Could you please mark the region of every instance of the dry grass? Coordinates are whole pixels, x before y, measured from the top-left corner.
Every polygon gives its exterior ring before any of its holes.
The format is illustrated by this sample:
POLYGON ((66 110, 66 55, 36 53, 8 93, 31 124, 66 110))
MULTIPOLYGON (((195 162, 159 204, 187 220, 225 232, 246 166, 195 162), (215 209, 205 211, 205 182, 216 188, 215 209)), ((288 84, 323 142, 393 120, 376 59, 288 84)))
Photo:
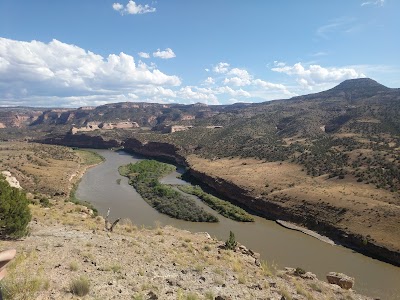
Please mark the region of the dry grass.
POLYGON ((323 216, 323 220, 349 232, 369 236, 369 240, 393 250, 400 249, 400 202, 396 195, 382 189, 378 190, 374 186, 356 182, 354 178, 347 176, 345 180, 329 179, 325 176, 315 177, 308 176, 299 165, 286 162, 265 162, 261 160, 253 159, 232 158, 220 159, 212 161, 191 154, 188 160, 193 169, 207 174, 215 178, 221 178, 242 188, 255 198, 268 199, 268 201, 274 202, 290 211, 291 208, 306 205, 305 214, 311 208, 315 214, 319 213, 323 216), (338 214, 325 214, 328 206, 345 212, 338 219, 338 214))
POLYGON ((91 152, 81 150, 76 151, 66 147, 51 145, 45 145, 32 143, 16 142, 2 142, 0 145, 0 170, 9 170, 11 174, 17 178, 23 188, 36 195, 36 193, 39 200, 41 194, 51 197, 64 198, 67 196, 72 185, 80 176, 86 167, 101 162, 101 158, 91 152))
POLYGON ((89 293, 90 285, 89 281, 86 277, 82 276, 78 278, 73 280, 70 284, 70 292, 75 295, 82 297, 88 294, 89 293))
POLYGON ((30 269, 30 264, 39 262, 36 251, 31 251, 29 252, 25 252, 18 255, 7 269, 8 271, 7 277, 1 281, 1 286, 3 293, 4 299, 26 300, 35 299, 36 295, 42 290, 48 290, 50 286, 49 278, 46 278, 42 268, 40 268, 34 272, 30 269))

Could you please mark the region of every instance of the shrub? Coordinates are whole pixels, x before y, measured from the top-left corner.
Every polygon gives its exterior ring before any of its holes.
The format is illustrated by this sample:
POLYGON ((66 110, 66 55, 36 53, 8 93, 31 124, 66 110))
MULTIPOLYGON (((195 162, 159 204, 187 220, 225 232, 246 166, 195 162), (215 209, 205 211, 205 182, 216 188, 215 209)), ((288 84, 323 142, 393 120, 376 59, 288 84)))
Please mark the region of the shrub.
POLYGON ((83 276, 80 277, 72 281, 70 285, 70 292, 73 294, 81 297, 86 295, 90 292, 89 291, 90 284, 87 278, 83 276))
POLYGON ((72 271, 76 271, 78 270, 78 266, 77 262, 71 262, 69 266, 69 269, 72 271))
POLYGON ((16 188, 8 186, 10 185, 5 180, 1 175, 0 180, 0 238, 19 238, 26 235, 28 232, 27 226, 31 219, 31 214, 28 205, 29 203, 24 192, 16 188))
POLYGON ((225 243, 225 248, 230 250, 234 250, 236 248, 237 244, 237 242, 235 240, 235 236, 233 232, 231 230, 230 233, 229 238, 225 243))
POLYGON ((45 197, 44 197, 39 200, 41 201, 39 201, 41 206, 44 207, 50 207, 51 205, 49 199, 45 197))
POLYGON ((304 275, 306 272, 305 270, 299 267, 298 266, 294 272, 295 275, 298 276, 304 275))

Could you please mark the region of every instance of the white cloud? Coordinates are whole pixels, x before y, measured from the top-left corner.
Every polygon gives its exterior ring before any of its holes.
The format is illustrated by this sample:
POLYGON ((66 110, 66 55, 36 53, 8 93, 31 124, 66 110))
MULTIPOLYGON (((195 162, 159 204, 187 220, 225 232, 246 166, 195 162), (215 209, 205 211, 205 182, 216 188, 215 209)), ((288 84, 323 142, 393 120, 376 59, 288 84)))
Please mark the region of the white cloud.
POLYGON ((178 96, 184 99, 186 99, 205 102, 206 103, 215 104, 219 104, 218 98, 210 91, 212 90, 199 91, 199 89, 195 87, 187 86, 182 88, 178 91, 178 96), (192 90, 196 88, 196 91, 192 90))
POLYGON ((143 58, 150 58, 150 54, 145 52, 139 52, 138 55, 143 58))
POLYGON ((251 83, 252 77, 248 72, 247 70, 237 68, 233 68, 226 74, 234 77, 226 78, 224 80, 224 84, 228 84, 238 86, 243 86, 250 85, 251 83))
POLYGON ((214 65, 213 71, 216 73, 218 73, 223 74, 228 72, 229 68, 230 65, 227 63, 222 62, 218 63, 215 67, 214 65))
POLYGON ((181 86, 181 80, 176 76, 167 75, 158 69, 149 67, 143 63, 135 63, 134 57, 122 52, 118 54, 111 54, 105 57, 83 49, 77 46, 54 40, 48 43, 44 43, 37 41, 26 42, 0 38, 0 99, 32 99, 36 96, 49 97, 69 97, 73 96, 82 97, 93 95, 106 95, 127 94, 139 88, 163 86, 181 86))
POLYGON ((378 0, 374 1, 367 1, 362 3, 361 6, 372 5, 380 6, 384 6, 385 0, 378 0))
MULTIPOLYGON (((220 62, 213 67, 213 72, 220 75, 212 79, 215 87, 211 90, 215 95, 219 95, 221 100, 227 101, 232 98, 238 101, 244 101, 248 102, 250 97, 264 100, 269 100, 286 98, 297 95, 297 94, 290 91, 285 85, 278 83, 272 83, 258 78, 254 78, 255 76, 245 69, 241 68, 233 67, 228 63, 224 62, 220 62), (236 99, 238 98, 242 98, 244 100, 236 99), (233 87, 241 87, 238 89, 233 87)), ((274 65, 283 67, 286 64, 275 60, 274 65)), ((204 85, 210 82, 210 77, 204 81, 204 85)), ((205 93, 207 92, 203 87, 202 92, 205 93)))
POLYGON ((128 14, 139 14, 152 13, 156 11, 156 8, 152 7, 150 7, 147 3, 146 5, 136 4, 136 2, 132 0, 129 0, 125 7, 119 3, 113 3, 112 8, 113 6, 113 9, 121 13, 121 15, 128 14))
POLYGON ((283 62, 278 61, 274 61, 274 65, 278 67, 286 66, 285 65, 285 63, 283 62))
POLYGON ((233 97, 251 97, 251 95, 249 92, 242 89, 235 90, 230 87, 226 86, 224 86, 216 89, 216 93, 223 94, 227 94, 233 97))
POLYGON ((113 3, 112 8, 113 6, 113 9, 117 11, 121 11, 124 7, 122 4, 118 3, 113 3))
POLYGON ((328 52, 320 51, 318 52, 312 53, 311 56, 316 57, 327 56, 328 54, 328 52))
POLYGON ((207 77, 207 78, 208 79, 204 80, 204 84, 209 85, 215 84, 215 80, 211 77, 207 77))
POLYGON ((329 83, 338 83, 344 80, 348 79, 352 79, 365 77, 365 75, 353 68, 348 67, 338 68, 333 67, 329 68, 325 68, 319 65, 311 65, 305 68, 300 62, 290 66, 284 66, 272 68, 273 71, 286 74, 291 76, 295 76, 299 84, 312 90, 312 87, 329 83))
POLYGON ((172 98, 176 98, 177 96, 176 92, 170 89, 167 89, 161 86, 152 86, 150 87, 140 88, 136 91, 142 96, 151 97, 159 97, 172 98))
POLYGON ((233 98, 231 98, 227 100, 228 105, 229 104, 233 104, 241 102, 242 101, 238 101, 240 100, 233 98))
POLYGON ((155 57, 165 59, 170 59, 176 57, 176 56, 172 49, 170 48, 166 48, 166 49, 162 51, 159 49, 155 52, 153 52, 153 57, 155 57))
POLYGON ((280 91, 285 95, 289 96, 293 96, 294 94, 289 91, 285 85, 281 84, 273 83, 259 79, 255 79, 257 80, 253 80, 252 83, 257 86, 261 87, 267 90, 273 90, 280 91))

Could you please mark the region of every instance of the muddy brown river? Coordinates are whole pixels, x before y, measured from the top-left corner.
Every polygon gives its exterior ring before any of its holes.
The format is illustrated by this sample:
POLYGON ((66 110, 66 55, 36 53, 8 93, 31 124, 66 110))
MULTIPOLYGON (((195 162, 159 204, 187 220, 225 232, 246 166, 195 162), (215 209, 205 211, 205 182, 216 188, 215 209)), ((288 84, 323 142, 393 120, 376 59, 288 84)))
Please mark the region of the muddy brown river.
MULTIPOLYGON (((365 256, 343 247, 330 245, 302 233, 283 228, 274 222, 255 216, 255 223, 242 223, 233 221, 218 214, 205 205, 197 197, 192 196, 198 203, 208 211, 218 215, 219 223, 196 223, 178 220, 159 213, 145 202, 128 182, 127 178, 120 176, 117 170, 119 166, 140 160, 141 157, 121 152, 114 152, 110 150, 95 150, 105 158, 105 162, 88 170, 82 179, 77 190, 77 198, 91 202, 99 210, 99 214, 105 215, 109 207, 111 208, 110 218, 113 220, 117 218, 128 218, 138 226, 153 226, 157 223, 164 225, 169 225, 195 232, 207 232, 212 236, 222 240, 226 240, 230 230, 234 232, 237 240, 249 248, 261 254, 262 259, 275 264, 280 268, 288 266, 293 267, 300 267, 317 275, 319 279, 325 280, 326 274, 331 271, 340 272, 356 278, 355 289, 359 293, 382 299, 400 299, 400 268, 365 256), (117 179, 121 179, 120 184, 117 183, 117 179)), ((175 177, 179 174, 175 172, 162 179, 163 183, 180 184, 189 184, 175 177)))

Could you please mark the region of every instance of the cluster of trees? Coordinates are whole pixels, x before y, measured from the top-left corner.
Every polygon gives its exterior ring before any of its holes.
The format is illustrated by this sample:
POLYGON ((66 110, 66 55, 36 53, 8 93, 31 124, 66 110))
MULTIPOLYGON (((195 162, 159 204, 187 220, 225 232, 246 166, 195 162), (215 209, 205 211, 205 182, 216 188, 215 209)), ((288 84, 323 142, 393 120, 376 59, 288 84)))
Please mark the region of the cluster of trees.
POLYGON ((171 165, 152 160, 144 160, 134 164, 132 163, 119 168, 121 175, 126 176, 130 179, 129 181, 146 202, 160 212, 168 215, 174 218, 196 222, 218 222, 217 217, 207 212, 202 208, 196 205, 195 201, 185 196, 171 187, 160 183, 159 179, 163 176, 173 171, 175 167, 171 165))
POLYGON ((398 160, 396 160, 396 157, 390 157, 376 153, 372 157, 368 157, 364 155, 360 154, 357 158, 353 163, 354 170, 353 174, 358 178, 357 181, 366 183, 375 184, 376 187, 390 190, 391 192, 395 192, 400 190, 400 165, 398 160))
POLYGON ((185 185, 181 185, 177 187, 182 191, 186 193, 194 195, 198 197, 209 206, 216 211, 222 215, 226 217, 236 221, 247 222, 254 222, 254 218, 244 210, 238 207, 227 201, 225 201, 203 191, 200 186, 185 185))
POLYGON ((320 138, 322 139, 315 140, 311 147, 306 151, 302 153, 293 160, 302 165, 306 168, 308 174, 312 176, 320 176, 325 174, 329 174, 332 176, 344 176, 346 173, 345 168, 348 164, 348 155, 344 152, 333 148, 334 144, 332 138, 320 138))

